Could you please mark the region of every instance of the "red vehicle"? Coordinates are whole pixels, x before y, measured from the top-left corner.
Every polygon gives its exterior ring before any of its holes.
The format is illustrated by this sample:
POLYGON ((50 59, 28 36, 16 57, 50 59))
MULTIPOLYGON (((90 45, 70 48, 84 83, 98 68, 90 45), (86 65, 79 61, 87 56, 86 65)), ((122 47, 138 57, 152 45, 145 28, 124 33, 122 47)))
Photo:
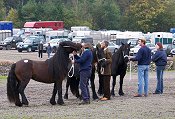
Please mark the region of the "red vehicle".
POLYGON ((63 29, 64 27, 64 22, 62 21, 37 21, 33 22, 26 22, 24 25, 25 28, 52 28, 54 30, 63 29))

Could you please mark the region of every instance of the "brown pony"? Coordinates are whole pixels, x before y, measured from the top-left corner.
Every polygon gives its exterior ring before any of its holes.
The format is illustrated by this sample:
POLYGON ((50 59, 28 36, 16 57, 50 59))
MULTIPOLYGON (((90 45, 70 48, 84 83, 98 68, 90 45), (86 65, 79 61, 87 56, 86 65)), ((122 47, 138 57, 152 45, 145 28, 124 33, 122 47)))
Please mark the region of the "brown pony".
POLYGON ((64 41, 66 42, 61 42, 59 46, 57 51, 53 57, 45 61, 34 61, 26 59, 25 60, 21 60, 13 64, 7 78, 7 95, 10 102, 14 102, 16 106, 28 105, 28 101, 24 93, 24 91, 26 87, 30 80, 31 79, 32 79, 39 82, 48 83, 54 83, 54 87, 51 99, 50 98, 50 103, 53 105, 57 104, 56 103, 55 98, 57 91, 58 93, 58 98, 57 103, 61 105, 64 104, 62 97, 62 82, 65 78, 67 76, 68 70, 68 63, 70 62, 69 55, 69 54, 75 50, 80 50, 81 48, 81 44, 74 43, 70 41, 64 41), (23 102, 20 101, 19 94, 21 95, 22 101, 23 102))

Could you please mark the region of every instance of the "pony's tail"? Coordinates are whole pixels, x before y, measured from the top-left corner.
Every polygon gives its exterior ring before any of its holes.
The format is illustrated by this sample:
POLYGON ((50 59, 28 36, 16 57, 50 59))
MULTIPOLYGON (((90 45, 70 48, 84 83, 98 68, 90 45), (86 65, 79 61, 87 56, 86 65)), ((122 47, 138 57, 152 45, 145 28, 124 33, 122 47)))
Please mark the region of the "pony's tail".
POLYGON ((77 79, 77 78, 73 76, 74 77, 72 77, 67 80, 70 80, 70 89, 73 95, 77 96, 75 97, 79 96, 79 79, 77 79))
POLYGON ((15 70, 16 64, 12 64, 11 69, 8 75, 7 80, 7 96, 9 101, 11 102, 15 102, 15 95, 17 91, 17 86, 16 88, 17 82, 17 78, 15 72, 15 70))

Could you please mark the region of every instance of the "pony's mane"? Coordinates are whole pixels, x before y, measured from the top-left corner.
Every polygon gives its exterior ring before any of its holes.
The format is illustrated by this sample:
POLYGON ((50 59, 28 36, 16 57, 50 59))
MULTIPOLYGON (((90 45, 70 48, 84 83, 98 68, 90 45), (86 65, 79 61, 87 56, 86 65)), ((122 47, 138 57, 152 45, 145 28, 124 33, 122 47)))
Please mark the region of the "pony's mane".
POLYGON ((53 57, 47 60, 49 67, 49 72, 54 79, 59 78, 64 79, 66 77, 68 70, 68 64, 70 63, 69 54, 70 53, 65 52, 65 51, 62 45, 59 45, 58 49, 57 50, 57 51, 53 57))

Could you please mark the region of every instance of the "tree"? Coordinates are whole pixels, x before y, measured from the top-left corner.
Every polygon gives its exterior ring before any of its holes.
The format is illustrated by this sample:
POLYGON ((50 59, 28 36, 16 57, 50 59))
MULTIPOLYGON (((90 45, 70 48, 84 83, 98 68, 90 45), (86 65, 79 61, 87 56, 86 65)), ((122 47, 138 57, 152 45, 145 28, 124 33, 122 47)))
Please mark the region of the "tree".
POLYGON ((3 0, 0 0, 0 20, 4 20, 6 14, 5 10, 7 9, 5 9, 3 0))
POLYGON ((130 6, 129 10, 127 11, 127 15, 129 19, 129 22, 132 23, 133 27, 131 28, 136 29, 138 29, 144 32, 150 31, 152 27, 153 26, 154 26, 153 18, 154 20, 158 15, 163 13, 165 11, 166 1, 162 0, 135 0, 130 6), (134 27, 136 28, 133 28, 134 27))
POLYGON ((22 7, 22 11, 21 11, 24 21, 36 21, 37 19, 36 12, 37 6, 37 2, 36 4, 35 0, 30 0, 26 3, 28 4, 26 4, 22 7))
POLYGON ((18 19, 18 14, 16 10, 12 8, 11 8, 9 12, 7 17, 6 18, 7 21, 12 21, 14 25, 14 27, 18 27, 16 28, 20 27, 20 23, 18 19))
POLYGON ((96 0, 94 4, 93 5, 94 10, 93 8, 92 12, 93 22, 94 29, 118 29, 119 27, 120 11, 118 5, 112 0, 107 1, 105 0, 96 0))

